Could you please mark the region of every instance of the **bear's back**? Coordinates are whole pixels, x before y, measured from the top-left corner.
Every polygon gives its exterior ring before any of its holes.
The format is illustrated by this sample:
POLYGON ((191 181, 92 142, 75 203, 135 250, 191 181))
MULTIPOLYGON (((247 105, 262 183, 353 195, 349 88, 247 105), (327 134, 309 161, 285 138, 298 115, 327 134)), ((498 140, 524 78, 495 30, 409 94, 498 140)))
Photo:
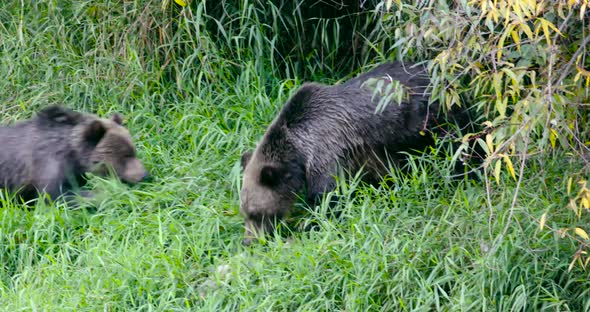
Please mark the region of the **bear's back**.
POLYGON ((405 86, 417 91, 425 91, 429 84, 429 79, 427 70, 424 66, 411 63, 394 62, 380 65, 370 71, 351 79, 340 85, 336 85, 335 87, 351 88, 357 88, 361 87, 363 83, 372 78, 393 81, 398 81, 405 86))

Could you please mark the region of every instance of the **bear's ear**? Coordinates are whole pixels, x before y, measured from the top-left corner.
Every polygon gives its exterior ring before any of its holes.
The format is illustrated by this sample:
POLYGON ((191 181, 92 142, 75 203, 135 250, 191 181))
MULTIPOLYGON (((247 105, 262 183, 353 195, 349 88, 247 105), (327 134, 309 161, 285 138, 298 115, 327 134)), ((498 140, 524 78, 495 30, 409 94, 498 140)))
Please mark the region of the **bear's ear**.
POLYGON ((83 136, 85 142, 92 146, 96 146, 102 139, 106 133, 106 129, 103 124, 100 120, 94 120, 84 129, 83 136))
POLYGON ((111 118, 112 121, 119 125, 122 125, 123 123, 123 118, 120 114, 116 113, 112 115, 111 118))
POLYGON ((82 115, 79 113, 63 107, 55 105, 46 107, 37 113, 38 118, 46 122, 49 122, 63 124, 74 125, 79 123, 81 119, 82 115))
POLYGON ((250 160, 252 156, 253 152, 251 151, 246 151, 241 157, 241 163, 242 169, 243 171, 246 167, 246 166, 250 160))
POLYGON ((282 178, 283 170, 280 168, 272 166, 265 166, 261 169, 260 176, 260 183, 267 186, 276 186, 282 178))

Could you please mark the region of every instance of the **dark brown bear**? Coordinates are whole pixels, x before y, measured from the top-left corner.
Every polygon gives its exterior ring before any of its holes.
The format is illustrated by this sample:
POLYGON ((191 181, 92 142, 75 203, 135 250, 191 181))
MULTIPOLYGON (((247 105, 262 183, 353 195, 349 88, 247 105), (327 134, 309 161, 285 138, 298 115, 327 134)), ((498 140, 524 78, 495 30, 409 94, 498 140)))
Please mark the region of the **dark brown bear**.
POLYGON ((117 113, 110 119, 103 119, 91 114, 83 114, 58 106, 50 106, 40 111, 34 118, 7 126, 0 127, 0 188, 15 192, 25 200, 36 198, 40 192, 46 192, 52 200, 84 183, 84 173, 92 173, 105 176, 111 169, 122 181, 133 183, 143 180, 148 174, 137 157, 135 148, 128 130, 122 124, 122 119, 117 113))
POLYGON ((274 222, 287 215, 298 195, 307 189, 306 200, 311 203, 321 198, 322 193, 333 190, 338 165, 352 174, 363 168, 363 179, 368 182, 377 182, 387 171, 388 163, 395 163, 405 157, 399 153, 422 149, 435 142, 429 130, 433 130, 441 122, 436 120, 439 111, 438 104, 428 104, 429 98, 425 91, 430 82, 424 66, 389 62, 340 85, 329 86, 312 83, 304 84, 290 99, 269 127, 254 151, 242 155, 243 181, 240 197, 240 211, 245 217, 246 230, 244 244, 248 245, 257 233, 272 230, 274 222), (397 80, 404 87, 406 96, 402 103, 389 103, 382 112, 376 112, 380 99, 374 92, 375 88, 366 83, 369 78, 384 80, 384 86, 397 80))

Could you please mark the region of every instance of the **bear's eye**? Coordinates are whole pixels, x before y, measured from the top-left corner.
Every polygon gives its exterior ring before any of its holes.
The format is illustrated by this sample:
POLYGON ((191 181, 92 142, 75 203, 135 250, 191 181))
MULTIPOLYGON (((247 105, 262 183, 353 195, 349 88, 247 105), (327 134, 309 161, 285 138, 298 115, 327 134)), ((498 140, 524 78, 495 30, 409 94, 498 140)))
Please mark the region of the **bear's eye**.
POLYGON ((134 150, 128 149, 130 150, 123 150, 120 155, 121 155, 121 157, 125 159, 134 158, 136 157, 136 154, 134 150))

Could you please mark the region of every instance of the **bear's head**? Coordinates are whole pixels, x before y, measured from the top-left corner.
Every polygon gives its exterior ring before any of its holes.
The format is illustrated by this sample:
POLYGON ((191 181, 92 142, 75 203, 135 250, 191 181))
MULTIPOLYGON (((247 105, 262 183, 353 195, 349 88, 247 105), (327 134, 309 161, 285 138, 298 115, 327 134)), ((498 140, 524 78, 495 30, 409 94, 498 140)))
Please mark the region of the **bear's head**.
POLYGON ((119 114, 115 114, 109 119, 99 119, 90 121, 86 125, 82 135, 86 143, 92 147, 89 159, 89 172, 100 175, 106 175, 110 169, 123 181, 129 183, 138 183, 150 175, 137 156, 135 147, 129 132, 122 124, 122 118, 119 114))
POLYGON ((45 127, 52 127, 59 129, 71 127, 71 142, 75 160, 78 165, 80 173, 91 173, 105 177, 111 170, 124 182, 129 183, 136 183, 142 181, 149 175, 142 163, 137 157, 135 147, 129 132, 123 125, 123 118, 118 114, 114 114, 110 119, 100 118, 94 115, 75 112, 59 106, 53 106, 45 109, 39 113, 39 118, 43 123, 45 127))
POLYGON ((244 244, 249 245, 258 235, 273 231, 275 223, 287 215, 297 198, 297 194, 305 188, 305 175, 304 162, 298 153, 291 148, 289 143, 272 137, 272 133, 267 136, 254 152, 247 152, 242 155, 241 162, 243 170, 243 178, 240 196, 240 212, 245 218, 245 235, 244 244))

